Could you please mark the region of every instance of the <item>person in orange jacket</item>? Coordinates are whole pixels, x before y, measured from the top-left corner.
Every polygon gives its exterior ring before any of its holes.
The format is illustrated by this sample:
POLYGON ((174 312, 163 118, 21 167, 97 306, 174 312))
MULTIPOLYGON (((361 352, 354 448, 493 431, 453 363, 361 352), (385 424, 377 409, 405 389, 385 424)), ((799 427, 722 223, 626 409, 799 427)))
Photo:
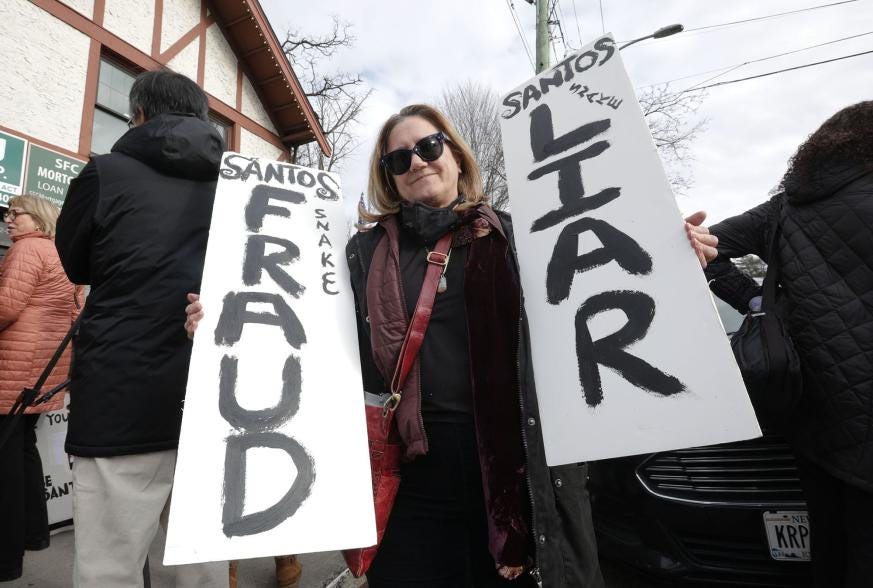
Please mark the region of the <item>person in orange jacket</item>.
MULTIPOLYGON (((59 208, 48 201, 36 196, 19 196, 11 199, 3 220, 13 243, 0 266, 0 424, 4 423, 21 390, 35 383, 78 314, 78 289, 68 280, 61 265, 53 240, 59 208)), ((36 444, 35 429, 40 413, 63 408, 63 394, 58 394, 49 402, 27 408, 23 417, 16 424, 6 444, 0 448, 0 534, 0 581, 13 580, 21 576, 24 551, 44 549, 50 545, 41 459, 36 444)), ((67 348, 42 389, 47 390, 63 382, 69 372, 70 352, 67 348)))

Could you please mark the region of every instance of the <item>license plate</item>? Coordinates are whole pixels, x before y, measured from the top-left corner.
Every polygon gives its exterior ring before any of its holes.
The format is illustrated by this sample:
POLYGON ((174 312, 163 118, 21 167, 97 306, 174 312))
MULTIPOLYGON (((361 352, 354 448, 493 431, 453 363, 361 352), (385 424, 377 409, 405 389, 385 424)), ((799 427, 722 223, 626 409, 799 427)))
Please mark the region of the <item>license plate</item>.
POLYGON ((762 514, 769 544, 771 557, 775 560, 786 561, 811 561, 811 543, 809 519, 807 511, 769 511, 762 514))

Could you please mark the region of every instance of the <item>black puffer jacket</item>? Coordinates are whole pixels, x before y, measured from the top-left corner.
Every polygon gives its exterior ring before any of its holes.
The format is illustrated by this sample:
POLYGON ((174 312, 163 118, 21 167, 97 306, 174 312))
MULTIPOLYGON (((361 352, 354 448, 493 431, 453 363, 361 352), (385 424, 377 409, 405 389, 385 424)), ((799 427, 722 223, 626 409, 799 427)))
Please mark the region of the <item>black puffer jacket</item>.
POLYGON ((744 213, 710 227, 719 238, 719 258, 706 269, 715 293, 741 311, 747 310, 746 303, 758 288, 747 279, 739 278, 727 259, 753 253, 767 260, 767 245, 778 198, 784 199, 778 221, 783 229, 778 244, 782 291, 779 306, 802 360, 804 387, 800 405, 792 420, 792 435, 796 449, 840 479, 873 492, 873 172, 868 168, 827 169, 807 185, 786 186, 786 192, 744 213))
POLYGON ((127 132, 112 149, 112 153, 95 157, 72 183, 57 225, 56 242, 64 268, 73 283, 92 284, 75 345, 66 451, 74 455, 99 457, 150 452, 177 447, 191 346, 182 327, 186 292, 199 291, 216 182, 223 143, 213 126, 192 116, 162 114, 127 132))

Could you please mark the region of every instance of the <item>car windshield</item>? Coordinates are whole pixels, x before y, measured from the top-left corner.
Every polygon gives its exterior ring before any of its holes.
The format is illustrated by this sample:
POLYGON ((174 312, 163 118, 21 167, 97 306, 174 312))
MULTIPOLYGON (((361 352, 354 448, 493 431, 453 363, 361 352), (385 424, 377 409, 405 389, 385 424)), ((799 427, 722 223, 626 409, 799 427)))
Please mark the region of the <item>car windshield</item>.
POLYGON ((713 296, 714 301, 722 322, 724 328, 727 335, 731 335, 738 330, 744 318, 744 316, 733 308, 727 303, 717 297, 713 296))

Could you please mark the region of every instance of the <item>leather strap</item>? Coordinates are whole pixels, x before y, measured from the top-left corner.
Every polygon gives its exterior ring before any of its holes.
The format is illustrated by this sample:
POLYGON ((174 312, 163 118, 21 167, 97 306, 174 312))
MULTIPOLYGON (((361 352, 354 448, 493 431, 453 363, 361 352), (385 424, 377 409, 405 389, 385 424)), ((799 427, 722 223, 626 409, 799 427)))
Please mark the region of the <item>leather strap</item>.
POLYGON ((45 402, 69 385, 70 380, 66 379, 61 385, 55 387, 40 398, 38 397, 45 382, 49 376, 76 332, 82 315, 78 316, 55 351, 52 357, 40 375, 37 381, 32 388, 24 388, 15 401, 0 429, 0 450, 4 446, 21 416, 29 406, 45 402))
POLYGON ((453 233, 446 233, 436 244, 434 248, 427 255, 428 266, 425 275, 418 300, 401 347, 397 365, 392 379, 390 391, 391 395, 384 405, 387 412, 395 410, 401 399, 402 389, 411 370, 423 341, 424 336, 432 314, 433 306, 440 278, 448 261, 448 255, 451 245, 453 233))

